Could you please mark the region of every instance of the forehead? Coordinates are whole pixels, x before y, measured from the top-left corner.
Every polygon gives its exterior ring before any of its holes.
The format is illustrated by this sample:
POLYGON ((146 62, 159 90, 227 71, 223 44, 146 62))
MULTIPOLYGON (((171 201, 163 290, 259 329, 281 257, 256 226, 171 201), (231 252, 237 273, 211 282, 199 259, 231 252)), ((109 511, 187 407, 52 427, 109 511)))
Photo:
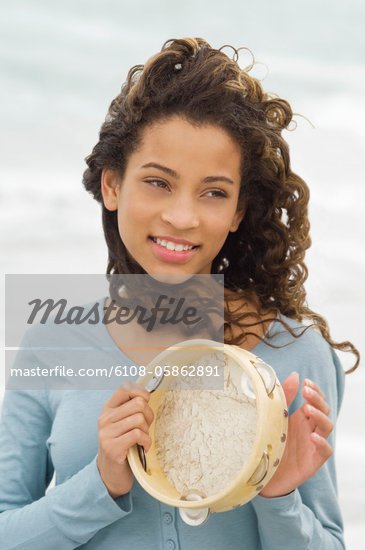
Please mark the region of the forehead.
POLYGON ((211 171, 228 172, 234 179, 240 176, 242 155, 240 146, 228 132, 218 126, 210 124, 198 125, 178 116, 174 116, 166 120, 159 120, 145 127, 141 134, 138 147, 131 156, 130 161, 132 165, 149 162, 169 162, 175 165, 170 168, 198 168, 211 171))

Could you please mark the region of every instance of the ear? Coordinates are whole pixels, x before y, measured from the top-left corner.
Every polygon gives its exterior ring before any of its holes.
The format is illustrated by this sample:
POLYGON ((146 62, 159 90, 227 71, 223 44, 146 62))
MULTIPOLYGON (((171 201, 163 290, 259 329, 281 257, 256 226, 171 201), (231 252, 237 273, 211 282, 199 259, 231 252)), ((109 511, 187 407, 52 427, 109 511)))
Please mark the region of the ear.
POLYGON ((120 184, 118 180, 116 172, 112 170, 105 168, 102 170, 101 181, 101 191, 105 208, 110 211, 115 211, 118 207, 118 188, 120 184))
POLYGON ((245 215, 247 207, 247 204, 244 204, 242 207, 238 208, 235 214, 230 227, 230 232, 236 232, 238 228, 245 215))

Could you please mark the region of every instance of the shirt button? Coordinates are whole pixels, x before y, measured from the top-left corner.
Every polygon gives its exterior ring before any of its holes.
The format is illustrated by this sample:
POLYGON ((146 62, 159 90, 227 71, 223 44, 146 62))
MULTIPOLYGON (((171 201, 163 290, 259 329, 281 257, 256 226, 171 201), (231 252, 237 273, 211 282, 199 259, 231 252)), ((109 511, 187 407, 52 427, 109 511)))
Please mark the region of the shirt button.
POLYGON ((163 518, 164 523, 167 524, 171 524, 173 520, 172 515, 169 513, 164 513, 163 518))
POLYGON ((171 539, 169 539, 165 542, 167 542, 167 550, 175 550, 176 546, 175 542, 171 539))

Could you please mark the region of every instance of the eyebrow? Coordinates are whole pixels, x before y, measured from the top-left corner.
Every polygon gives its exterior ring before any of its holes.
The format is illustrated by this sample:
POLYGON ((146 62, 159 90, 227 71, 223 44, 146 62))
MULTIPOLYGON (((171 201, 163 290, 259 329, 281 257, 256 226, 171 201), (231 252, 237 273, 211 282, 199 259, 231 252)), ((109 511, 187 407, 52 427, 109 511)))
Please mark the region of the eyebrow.
MULTIPOLYGON (((168 167, 152 162, 143 165, 141 168, 145 169, 148 168, 154 168, 166 173, 167 174, 176 179, 179 179, 179 176, 176 171, 168 167)), ((233 180, 223 175, 217 176, 208 176, 203 179, 203 183, 212 183, 222 181, 232 184, 234 184, 233 180)))

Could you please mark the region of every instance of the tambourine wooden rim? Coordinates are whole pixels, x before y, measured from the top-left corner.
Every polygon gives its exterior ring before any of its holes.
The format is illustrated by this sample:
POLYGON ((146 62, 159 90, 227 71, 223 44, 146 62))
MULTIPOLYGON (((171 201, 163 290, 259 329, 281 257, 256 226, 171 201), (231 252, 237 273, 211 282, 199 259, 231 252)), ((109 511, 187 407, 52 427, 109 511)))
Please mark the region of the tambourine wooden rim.
MULTIPOLYGON (((183 354, 185 362, 195 355, 195 362, 204 354, 216 351, 222 351, 238 365, 249 378, 256 398, 257 418, 256 435, 254 444, 249 458, 238 475, 222 490, 211 496, 196 500, 184 500, 163 473, 159 465, 154 445, 154 437, 155 419, 149 428, 153 444, 147 454, 147 472, 143 468, 137 446, 131 447, 128 453, 128 460, 133 473, 140 484, 151 496, 168 505, 187 510, 209 509, 209 513, 226 511, 245 504, 259 493, 271 478, 280 462, 285 446, 288 422, 285 395, 273 369, 252 353, 233 345, 223 344, 210 340, 199 339, 184 341, 169 347, 151 361, 146 370, 152 372, 157 365, 166 364, 177 364, 177 358, 183 354)), ((149 402, 155 416, 164 393, 164 381, 152 395, 149 402)), ((138 383, 144 386, 149 382, 151 374, 139 379, 138 383)))

